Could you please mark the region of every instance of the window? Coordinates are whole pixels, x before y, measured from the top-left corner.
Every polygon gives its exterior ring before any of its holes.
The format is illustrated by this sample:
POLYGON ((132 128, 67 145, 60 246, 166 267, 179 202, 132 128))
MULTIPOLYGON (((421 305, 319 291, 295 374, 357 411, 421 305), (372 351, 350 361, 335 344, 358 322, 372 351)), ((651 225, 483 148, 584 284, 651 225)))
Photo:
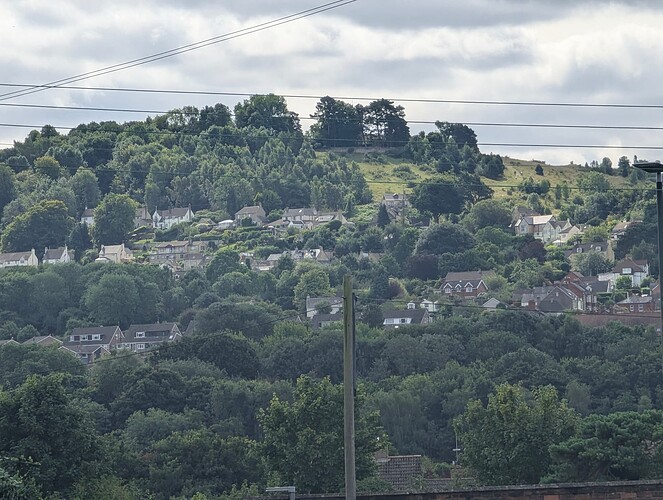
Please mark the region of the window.
POLYGON ((638 310, 639 312, 643 312, 644 310, 644 304, 638 304, 638 310))
POLYGON ((145 336, 145 332, 143 331, 137 331, 136 334, 136 338, 144 338, 145 336))
POLYGON ((136 349, 139 350, 144 350, 145 348, 145 344, 143 343, 140 343, 136 344, 136 349))
POLYGON ((632 313, 635 309, 633 304, 632 303, 629 307, 629 308, 632 313))
POLYGON ((407 319, 405 318, 400 318, 400 323, 406 323, 407 321, 407 319))
POLYGON ((450 294, 452 291, 450 287, 445 287, 444 292, 448 294, 450 294))
POLYGON ((632 274, 632 269, 630 268, 626 268, 626 267, 622 269, 622 274, 626 275, 628 274, 632 274))
POLYGON ((93 336, 92 334, 92 339, 90 340, 101 340, 101 335, 99 334, 94 334, 93 336))
POLYGON ((470 293, 474 290, 472 285, 467 285, 465 289, 466 293, 470 293))

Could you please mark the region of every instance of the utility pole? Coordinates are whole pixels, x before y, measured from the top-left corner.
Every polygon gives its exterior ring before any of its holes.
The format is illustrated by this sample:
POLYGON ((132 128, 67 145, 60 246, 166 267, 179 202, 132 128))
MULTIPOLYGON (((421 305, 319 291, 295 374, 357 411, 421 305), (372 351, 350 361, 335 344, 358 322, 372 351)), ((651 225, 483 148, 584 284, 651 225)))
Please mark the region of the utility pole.
POLYGON ((354 395, 355 341, 354 336, 355 329, 354 306, 354 298, 352 286, 352 279, 350 275, 346 275, 343 282, 344 298, 344 397, 344 446, 345 468, 345 499, 356 500, 355 448, 354 395))

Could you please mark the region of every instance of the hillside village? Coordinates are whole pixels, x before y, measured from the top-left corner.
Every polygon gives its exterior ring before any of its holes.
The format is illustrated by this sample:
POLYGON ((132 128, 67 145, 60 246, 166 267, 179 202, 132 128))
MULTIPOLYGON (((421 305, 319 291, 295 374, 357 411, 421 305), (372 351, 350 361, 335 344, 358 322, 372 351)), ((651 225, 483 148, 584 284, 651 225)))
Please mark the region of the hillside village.
MULTIPOLYGON (((575 463, 570 440, 589 432, 594 418, 611 421, 625 412, 643 425, 638 443, 654 439, 657 412, 663 400, 659 377, 660 294, 655 225, 656 208, 646 175, 633 168, 628 158, 582 166, 555 166, 480 152, 475 132, 463 124, 437 122, 434 131, 410 136, 403 109, 384 99, 373 104, 374 117, 343 147, 327 147, 332 127, 314 127, 306 134, 252 111, 262 122, 241 122, 239 110, 261 108, 263 96, 289 116, 284 98, 254 95, 238 105, 234 120, 225 106, 180 110, 139 122, 81 124, 64 136, 47 125, 0 152, 0 379, 14 407, 28 404, 21 391, 44 390, 58 395, 62 410, 78 416, 84 427, 59 427, 56 435, 92 441, 83 464, 63 453, 41 484, 42 491, 95 491, 98 482, 68 476, 95 460, 105 461, 119 491, 148 492, 158 498, 179 498, 199 492, 243 498, 265 486, 265 477, 292 478, 294 460, 302 491, 337 491, 342 483, 340 446, 325 444, 335 461, 322 487, 311 460, 283 459, 287 449, 271 439, 287 427, 302 426, 296 437, 314 436, 299 449, 314 449, 320 427, 335 428, 342 405, 321 416, 312 428, 294 416, 298 410, 339 395, 342 366, 343 278, 352 276, 355 295, 362 465, 359 474, 368 489, 448 488, 460 484, 541 480, 545 474, 560 482, 590 479, 575 463), (498 392, 531 409, 541 396, 550 407, 540 414, 557 415, 560 434, 540 436, 527 453, 559 445, 566 454, 550 455, 529 475, 489 480, 469 451, 459 459, 457 439, 470 449, 481 434, 465 422, 498 392), (125 447, 111 454, 99 442, 125 447)), ((652 478, 644 459, 618 477, 652 478)), ((19 435, 21 442, 35 457, 44 456, 19 435)), ((353 106, 327 98, 327 103, 349 111, 353 106)))

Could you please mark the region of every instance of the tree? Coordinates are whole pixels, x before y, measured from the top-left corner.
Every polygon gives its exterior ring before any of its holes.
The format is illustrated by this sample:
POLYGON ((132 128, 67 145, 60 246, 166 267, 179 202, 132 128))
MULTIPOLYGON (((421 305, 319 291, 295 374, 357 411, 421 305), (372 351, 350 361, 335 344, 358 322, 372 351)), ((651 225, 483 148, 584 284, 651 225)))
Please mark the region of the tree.
POLYGON ((560 402, 556 390, 550 386, 534 389, 529 402, 522 387, 504 384, 496 387, 496 393, 490 395, 486 407, 478 400, 469 402, 465 413, 456 420, 455 426, 461 441, 463 450, 462 460, 464 464, 471 468, 481 482, 485 484, 537 484, 547 472, 552 461, 549 451, 550 446, 561 442, 573 435, 576 424, 576 416, 564 401, 560 402))
POLYGON ((560 482, 587 482, 624 480, 625 481, 659 478, 663 467, 663 450, 659 444, 663 435, 663 411, 648 410, 640 413, 634 412, 621 412, 608 415, 590 415, 581 421, 577 433, 565 441, 553 445, 550 450, 555 463, 553 474, 546 480, 560 482))
POLYGON ((59 178, 62 172, 61 166, 56 159, 51 156, 43 156, 35 159, 34 164, 35 170, 45 176, 53 180, 59 178))
POLYGON ((359 113, 356 108, 352 105, 325 95, 316 105, 316 112, 310 116, 318 121, 311 126, 310 135, 319 141, 323 147, 344 147, 348 148, 356 145, 361 139, 362 125, 359 113))
POLYGON ((87 223, 84 222, 80 223, 75 223, 71 231, 67 237, 66 242, 67 246, 74 251, 74 257, 76 261, 79 261, 84 252, 92 248, 92 242, 87 223))
POLYGON ((44 377, 32 376, 13 392, 0 392, 0 455, 10 454, 16 457, 29 457, 39 466, 26 464, 24 461, 15 463, 16 471, 35 481, 44 493, 49 494, 59 492, 63 494, 75 481, 95 468, 94 463, 101 456, 94 425, 88 414, 75 404, 63 387, 65 377, 61 374, 52 374, 44 377))
POLYGON ((459 187, 457 177, 450 175, 445 175, 417 185, 414 189, 410 199, 413 206, 422 213, 429 213, 438 223, 440 215, 445 214, 458 214, 462 212, 465 202, 462 189, 459 187))
POLYGON ((0 164, 0 217, 4 208, 4 207, 14 199, 16 195, 15 178, 14 173, 8 165, 4 164, 0 164))
POLYGON ((625 156, 623 156, 619 158, 618 163, 618 172, 620 176, 624 177, 628 177, 630 170, 630 166, 631 166, 629 158, 625 156))
POLYGON ((73 219, 68 214, 67 208, 62 201, 45 200, 38 203, 32 207, 25 213, 18 216, 7 226, 2 235, 1 241, 4 252, 14 252, 25 251, 33 248, 41 251, 46 247, 58 247, 63 245, 74 223, 73 219))
POLYGON ((461 226, 445 222, 430 227, 421 233, 417 242, 415 249, 415 254, 425 255, 423 254, 440 255, 446 253, 456 253, 470 249, 475 246, 475 240, 471 233, 461 226))
MULTIPOLYGON (((269 472, 278 478, 279 484, 292 484, 301 492, 338 492, 344 485, 343 418, 343 389, 341 385, 333 385, 327 377, 318 382, 308 377, 300 377, 297 381, 293 403, 283 401, 275 396, 268 407, 259 413, 259 421, 263 431, 263 439, 258 445, 269 472)), ((357 414, 355 422, 356 464, 357 479, 361 480, 374 474, 374 452, 386 445, 384 433, 378 425, 377 413, 366 414, 363 410, 361 392, 357 399, 357 414)))
POLYGON ((496 227, 506 229, 511 222, 511 212, 504 203, 496 200, 489 199, 487 200, 482 200, 473 205, 463 219, 463 222, 473 233, 485 227, 496 227))
POLYGON ((461 149, 467 145, 472 149, 478 151, 478 146, 476 134, 471 128, 461 123, 454 123, 439 121, 435 123, 439 133, 445 142, 452 138, 459 149, 461 149))
POLYGON ((586 276, 598 276, 598 274, 610 271, 612 268, 611 262, 609 261, 598 252, 584 252, 586 253, 573 254, 571 259, 574 269, 586 276))
POLYGON ((257 128, 263 127, 278 132, 286 132, 290 133, 301 134, 301 127, 298 115, 288 110, 285 98, 272 94, 265 95, 254 95, 235 106, 235 120, 238 128, 252 127, 257 128))
POLYGON ((99 202, 101 195, 97 178, 93 171, 87 168, 80 167, 72 177, 70 181, 71 187, 75 193, 78 204, 79 215, 85 208, 95 208, 99 202))
POLYGON ((296 304, 301 308, 305 307, 305 300, 307 296, 328 296, 331 292, 329 277, 328 272, 321 268, 316 267, 307 271, 302 274, 294 288, 294 299, 296 304))
POLYGON ((221 277, 232 272, 239 272, 243 273, 248 271, 248 268, 240 262, 240 257, 237 252, 225 249, 216 252, 206 269, 206 275, 209 281, 212 283, 216 281, 221 277))
POLYGON ((125 329, 132 322, 140 301, 137 286, 132 277, 125 274, 108 273, 103 276, 98 282, 89 287, 84 299, 85 304, 95 322, 102 325, 118 325, 125 329))
POLYGON ((383 228, 387 226, 391 221, 388 210, 384 204, 381 204, 378 211, 376 223, 378 227, 383 228))
POLYGON ((401 106, 394 106, 394 102, 386 99, 380 99, 370 103, 368 106, 358 108, 361 117, 362 115, 365 140, 386 147, 404 147, 410 139, 409 128, 405 119, 405 109, 401 106))
POLYGON ((101 202, 94 211, 94 219, 95 223, 92 229, 92 237, 95 245, 112 245, 126 242, 130 231, 134 229, 135 213, 135 203, 127 194, 108 194, 101 202))

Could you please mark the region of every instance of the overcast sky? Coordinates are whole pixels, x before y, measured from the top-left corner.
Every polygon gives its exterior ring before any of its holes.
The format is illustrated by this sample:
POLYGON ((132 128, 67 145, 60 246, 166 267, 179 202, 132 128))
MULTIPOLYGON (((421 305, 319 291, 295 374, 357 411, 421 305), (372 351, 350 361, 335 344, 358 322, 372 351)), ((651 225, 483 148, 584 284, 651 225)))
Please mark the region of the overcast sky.
MULTIPOLYGON (((347 96, 349 102, 362 103, 361 97, 454 100, 663 105, 663 1, 521 0, 360 0, 338 9, 166 59, 75 83, 82 86, 233 92, 347 96)), ((248 27, 320 5, 325 0, 158 0, 115 0, 111 2, 26 0, 0 3, 0 94, 17 89, 5 84, 41 84, 160 52, 248 27)), ((663 145, 663 131, 642 130, 518 128, 471 125, 478 135, 482 151, 554 163, 583 162, 608 156, 616 163, 620 155, 663 160, 663 152, 646 148, 663 145), (581 145, 618 145, 624 149, 588 149, 581 145), (542 144, 563 144, 571 147, 546 149, 542 144), (519 143, 528 147, 505 147, 505 143, 519 143)), ((0 124, 70 127, 89 121, 144 119, 148 114, 12 107, 5 104, 59 105, 150 110, 160 112, 187 105, 202 106, 222 102, 232 107, 242 97, 135 93, 104 91, 53 89, 0 102, 0 124)), ((663 127, 663 109, 492 105, 398 102, 406 108, 406 118, 415 121, 441 120, 468 123, 501 123, 663 127)), ((0 148, 24 138, 31 128, 0 126, 0 148)), ((314 110, 316 99, 287 98, 290 109, 307 118, 314 110)), ((427 126, 412 123, 413 132, 427 126)))

